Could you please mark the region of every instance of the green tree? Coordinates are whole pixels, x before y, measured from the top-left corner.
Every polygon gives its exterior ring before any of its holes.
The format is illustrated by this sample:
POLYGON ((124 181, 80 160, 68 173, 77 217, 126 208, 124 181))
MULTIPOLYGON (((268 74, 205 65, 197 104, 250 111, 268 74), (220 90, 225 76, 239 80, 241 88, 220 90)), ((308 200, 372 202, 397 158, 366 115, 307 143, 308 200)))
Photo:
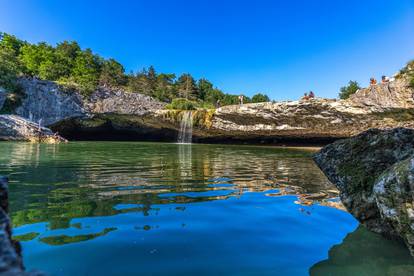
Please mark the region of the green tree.
POLYGON ((18 60, 13 49, 3 46, 5 45, 0 45, 0 87, 9 91, 13 91, 16 87, 17 83, 16 83, 19 70, 18 60))
POLYGON ((19 55, 21 47, 27 43, 23 41, 12 35, 5 33, 0 32, 0 47, 3 47, 9 49, 13 51, 13 55, 16 57, 19 55))
POLYGON ((360 89, 358 82, 354 81, 349 81, 348 85, 341 88, 340 91, 339 95, 340 99, 346 99, 350 97, 353 94, 360 89))
POLYGON ((85 51, 81 51, 77 56, 74 63, 74 66, 71 73, 71 77, 74 82, 78 85, 84 95, 88 95, 92 93, 97 87, 101 69, 102 60, 98 56, 94 55, 90 49, 86 49, 85 51))
POLYGON ((157 77, 157 85, 153 96, 158 99, 162 101, 171 102, 173 98, 177 97, 174 85, 174 81, 176 77, 175 74, 159 74, 157 77))
POLYGON ((59 79, 69 78, 73 69, 76 59, 78 55, 81 51, 81 49, 77 42, 71 42, 65 41, 56 45, 55 52, 55 56, 56 62, 54 70, 58 76, 59 79))
POLYGON ((194 78, 189 74, 182 74, 178 79, 176 83, 177 89, 177 90, 179 97, 189 99, 196 99, 198 95, 197 94, 197 87, 194 78))
POLYGON ((205 100, 207 94, 214 89, 212 83, 205 79, 199 79, 197 83, 198 96, 200 99, 205 100))
POLYGON ((251 100, 252 103, 269 102, 270 100, 270 99, 267 95, 260 93, 258 93, 254 95, 251 100))
POLYGON ((27 44, 21 47, 20 59, 25 68, 24 73, 34 76, 39 76, 40 68, 41 63, 45 61, 46 52, 50 51, 49 46, 45 43, 39 43, 38 45, 32 44, 27 44))
POLYGON ((99 81, 100 85, 115 86, 121 86, 126 84, 126 80, 124 67, 114 59, 108 59, 110 60, 105 60, 102 65, 102 68, 99 81))
POLYGON ((217 100, 222 100, 224 98, 224 94, 221 90, 217 89, 212 89, 207 91, 204 97, 206 102, 208 102, 214 105, 216 104, 217 100))

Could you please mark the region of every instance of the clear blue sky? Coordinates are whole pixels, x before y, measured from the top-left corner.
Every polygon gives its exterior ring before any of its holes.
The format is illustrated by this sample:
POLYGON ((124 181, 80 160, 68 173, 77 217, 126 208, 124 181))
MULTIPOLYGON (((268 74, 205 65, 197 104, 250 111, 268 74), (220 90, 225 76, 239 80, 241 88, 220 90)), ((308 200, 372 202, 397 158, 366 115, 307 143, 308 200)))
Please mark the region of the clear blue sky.
POLYGON ((11 33, 30 42, 44 41, 54 44, 63 40, 77 40, 84 49, 88 47, 105 57, 112 57, 120 61, 128 71, 154 65, 157 71, 177 74, 188 72, 199 78, 204 76, 226 92, 252 94, 260 91, 265 92, 274 99, 297 98, 309 90, 314 90, 319 96, 336 97, 339 88, 351 79, 366 85, 370 76, 392 75, 408 61, 414 58, 414 0, 311 0, 290 0, 280 1, 252 0, 248 1, 238 0, 180 0, 112 1, 98 0, 94 1, 2 0, 0 4, 0 31, 11 33))

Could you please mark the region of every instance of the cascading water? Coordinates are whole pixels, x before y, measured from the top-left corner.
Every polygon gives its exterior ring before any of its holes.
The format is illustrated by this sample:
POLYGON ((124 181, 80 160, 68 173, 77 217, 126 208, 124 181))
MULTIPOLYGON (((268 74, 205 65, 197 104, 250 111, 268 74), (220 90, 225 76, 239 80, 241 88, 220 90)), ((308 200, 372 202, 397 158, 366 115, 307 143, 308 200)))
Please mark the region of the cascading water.
POLYGON ((180 125, 180 129, 178 137, 178 143, 186 144, 190 144, 192 141, 192 133, 193 123, 192 112, 190 111, 184 111, 182 115, 182 117, 180 125))

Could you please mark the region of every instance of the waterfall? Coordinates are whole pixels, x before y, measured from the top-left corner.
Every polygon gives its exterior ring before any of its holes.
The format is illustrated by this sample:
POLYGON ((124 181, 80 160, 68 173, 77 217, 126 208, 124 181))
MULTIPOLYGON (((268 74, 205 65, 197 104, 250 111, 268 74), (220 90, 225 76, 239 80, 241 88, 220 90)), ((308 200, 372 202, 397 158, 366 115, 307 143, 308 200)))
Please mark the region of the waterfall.
POLYGON ((182 117, 180 125, 180 129, 178 137, 178 143, 186 144, 190 144, 192 141, 192 133, 193 123, 192 112, 190 111, 183 111, 182 117))

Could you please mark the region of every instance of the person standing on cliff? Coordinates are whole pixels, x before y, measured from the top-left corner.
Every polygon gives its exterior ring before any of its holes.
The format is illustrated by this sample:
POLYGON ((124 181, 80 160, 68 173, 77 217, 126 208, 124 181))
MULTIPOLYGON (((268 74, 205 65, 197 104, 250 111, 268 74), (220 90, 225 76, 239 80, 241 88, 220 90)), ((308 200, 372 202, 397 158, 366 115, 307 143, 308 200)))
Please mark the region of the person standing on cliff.
POLYGON ((221 107, 221 103, 219 98, 216 102, 216 108, 220 108, 221 107))
POLYGON ((239 98, 239 104, 242 105, 243 105, 244 96, 242 95, 240 95, 239 98))

